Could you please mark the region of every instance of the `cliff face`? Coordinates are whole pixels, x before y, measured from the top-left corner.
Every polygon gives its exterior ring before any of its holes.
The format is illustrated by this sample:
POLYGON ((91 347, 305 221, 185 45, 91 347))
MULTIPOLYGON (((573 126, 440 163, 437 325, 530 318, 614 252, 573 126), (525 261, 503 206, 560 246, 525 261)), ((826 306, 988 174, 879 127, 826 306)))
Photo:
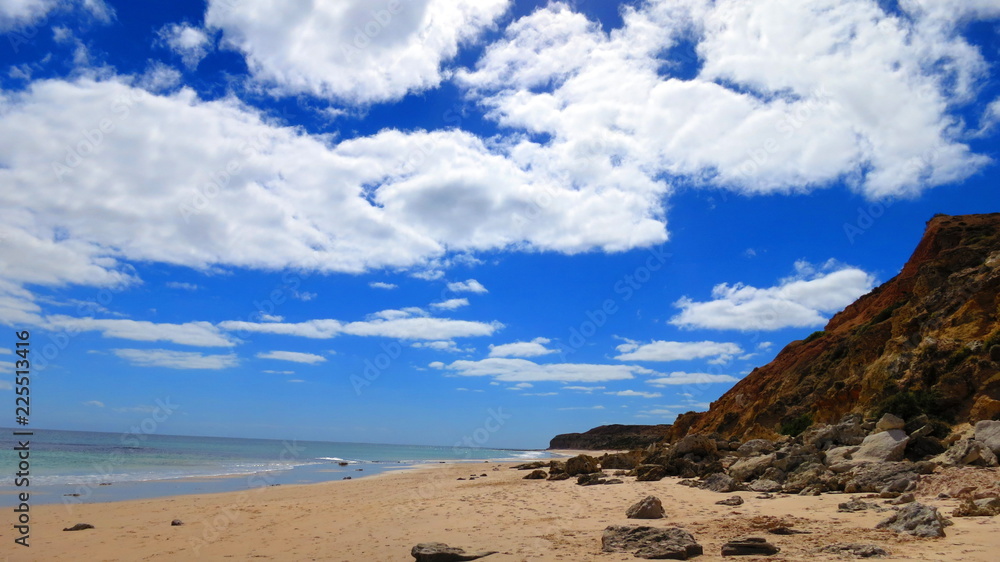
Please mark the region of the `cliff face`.
POLYGON ((833 423, 847 413, 875 415, 888 411, 907 417, 923 413, 947 423, 1000 419, 1000 229, 1000 213, 980 215, 937 216, 929 221, 923 238, 899 274, 832 317, 824 331, 786 346, 770 364, 755 369, 712 405, 708 412, 683 414, 672 426, 669 436, 673 441, 690 432, 717 433, 730 438, 774 437, 776 432, 793 433, 812 422, 833 423))
POLYGON ((604 450, 615 450, 638 449, 663 440, 671 425, 620 425, 616 424, 596 427, 584 433, 559 434, 551 440, 549 449, 604 450))

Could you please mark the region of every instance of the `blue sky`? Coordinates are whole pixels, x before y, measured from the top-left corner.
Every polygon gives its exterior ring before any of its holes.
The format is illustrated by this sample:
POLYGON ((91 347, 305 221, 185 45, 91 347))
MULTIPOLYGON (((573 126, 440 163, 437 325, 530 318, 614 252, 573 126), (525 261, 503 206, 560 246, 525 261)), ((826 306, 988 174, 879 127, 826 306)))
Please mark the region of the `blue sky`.
POLYGON ((140 425, 161 433, 451 445, 471 436, 484 447, 545 447, 552 436, 608 423, 670 423, 679 412, 699 411, 787 344, 821 328, 830 316, 900 270, 931 215, 996 212, 999 3, 983 0, 956 5, 942 0, 552 2, 441 0, 273 4, 257 0, 157 3, 27 0, 0 5, 0 180, 0 322, 10 329, 0 346, 1 392, 12 396, 14 330, 32 331, 32 426, 122 432, 140 425))

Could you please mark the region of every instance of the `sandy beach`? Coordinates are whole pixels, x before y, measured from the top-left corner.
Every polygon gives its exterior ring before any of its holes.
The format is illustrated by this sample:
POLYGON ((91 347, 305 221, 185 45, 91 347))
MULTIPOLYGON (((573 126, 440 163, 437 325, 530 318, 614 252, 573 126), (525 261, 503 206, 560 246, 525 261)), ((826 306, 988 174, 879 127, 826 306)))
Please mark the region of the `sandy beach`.
MULTIPOLYGON (((955 518, 944 539, 920 539, 873 528, 888 512, 839 513, 836 505, 856 495, 786 496, 758 500, 755 492, 739 493, 747 502, 736 508, 714 504, 728 495, 678 485, 679 479, 669 478, 656 482, 636 482, 633 477, 618 485, 579 486, 573 481, 523 480, 527 472, 510 469, 514 463, 487 462, 431 465, 354 480, 305 485, 256 488, 240 492, 73 506, 43 505, 32 507, 30 548, 16 546, 6 531, 2 553, 5 560, 325 560, 351 562, 412 560, 409 549, 418 542, 437 541, 472 550, 495 550, 500 552, 484 559, 492 562, 550 560, 556 561, 633 560, 631 553, 601 553, 601 533, 611 524, 642 524, 683 527, 692 533, 706 552, 698 560, 720 560, 724 541, 746 535, 763 536, 782 550, 775 560, 832 559, 831 555, 815 554, 818 547, 839 542, 875 543, 891 552, 891 559, 992 561, 1000 547, 1000 517, 955 518), (659 520, 628 520, 624 510, 650 493, 662 499, 667 517, 659 520), (809 533, 788 536, 768 534, 766 530, 782 524, 809 533), (61 530, 77 523, 90 523, 95 528, 71 533, 61 530), (173 519, 183 520, 183 526, 170 526, 173 519)), ((955 480, 950 476, 930 477, 917 498, 949 514, 959 501, 935 499, 938 492, 955 480)), ((977 472, 979 479, 998 479, 997 468, 977 472)))

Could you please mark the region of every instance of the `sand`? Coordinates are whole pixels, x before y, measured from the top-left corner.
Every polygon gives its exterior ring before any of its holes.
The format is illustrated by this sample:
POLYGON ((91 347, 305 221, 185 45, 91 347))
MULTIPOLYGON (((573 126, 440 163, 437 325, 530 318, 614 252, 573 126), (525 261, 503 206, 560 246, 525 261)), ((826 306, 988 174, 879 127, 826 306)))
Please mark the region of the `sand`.
MULTIPOLYGON (((45 505, 31 507, 30 548, 16 546, 6 524, 0 556, 7 560, 252 560, 411 561, 410 548, 418 542, 438 541, 472 550, 498 550, 485 561, 604 561, 637 560, 627 553, 601 554, 600 538, 604 527, 614 524, 644 524, 685 527, 706 550, 697 560, 721 560, 721 546, 726 540, 745 535, 763 536, 783 550, 773 560, 827 560, 833 557, 814 553, 818 547, 837 542, 875 543, 892 552, 894 560, 946 560, 995 561, 1000 551, 1000 517, 956 518, 943 539, 919 539, 873 528, 888 512, 837 513, 837 505, 855 495, 829 494, 813 497, 777 495, 774 499, 756 499, 756 492, 740 492, 747 503, 734 509, 713 503, 732 494, 719 494, 678 485, 676 477, 656 482, 638 482, 628 477, 621 485, 579 486, 573 481, 522 480, 526 472, 509 469, 512 464, 491 462, 433 465, 354 480, 305 485, 254 488, 247 491, 73 506, 45 505), (667 511, 667 518, 650 521, 628 520, 624 514, 628 506, 649 494, 659 496, 667 511), (766 534, 767 528, 783 524, 811 534, 781 536, 766 534), (73 532, 61 531, 76 523, 91 523, 95 529, 73 532), (173 519, 183 520, 184 526, 170 526, 173 519), (474 480, 456 480, 474 475, 487 474, 474 480)), ((959 501, 928 496, 917 498, 949 514, 959 501)), ((996 481, 1000 471, 980 475, 996 481)))

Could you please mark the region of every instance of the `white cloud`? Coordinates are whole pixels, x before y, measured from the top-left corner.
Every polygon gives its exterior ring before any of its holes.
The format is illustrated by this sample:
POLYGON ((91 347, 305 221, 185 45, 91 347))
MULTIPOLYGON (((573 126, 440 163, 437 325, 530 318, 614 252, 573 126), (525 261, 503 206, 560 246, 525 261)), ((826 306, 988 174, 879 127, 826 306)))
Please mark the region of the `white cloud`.
POLYGON ((488 291, 480 282, 474 279, 469 279, 463 282, 451 282, 447 284, 447 289, 452 292, 458 293, 463 292, 468 292, 480 294, 487 293, 488 291))
POLYGON ((292 383, 304 383, 305 381, 301 379, 290 379, 285 382, 292 383))
MULTIPOLYGON (((297 128, 275 126, 232 96, 203 102, 188 88, 160 96, 128 84, 128 78, 35 81, 24 90, 0 94, 0 183, 22 187, 0 191, 0 204, 12 214, 0 227, 0 261, 23 264, 5 275, 18 284, 118 286, 138 281, 124 263, 141 260, 203 270, 219 266, 255 269, 358 273, 379 268, 418 268, 449 254, 512 248, 575 253, 592 250, 619 251, 665 240, 665 228, 657 212, 660 202, 610 186, 572 186, 557 176, 505 157, 504 150, 461 130, 405 133, 391 129, 334 144, 329 136, 311 136, 297 128)), ((481 284, 468 280, 465 290, 482 291, 481 284)), ((293 296, 304 300, 316 294, 294 291, 293 296)))
POLYGON ((260 319, 264 322, 282 322, 284 319, 284 317, 277 315, 265 314, 261 314, 260 319))
POLYGON ((549 349, 544 346, 552 341, 543 337, 539 337, 527 342, 519 342, 497 345, 490 345, 489 357, 533 357, 546 355, 554 353, 558 353, 558 350, 549 349))
POLYGON ((417 348, 430 349, 437 351, 453 353, 466 353, 473 352, 474 348, 460 348, 454 341, 448 340, 444 340, 440 341, 420 341, 411 343, 411 347, 417 348))
POLYGON ((442 302, 434 303, 430 305, 431 307, 446 310, 454 310, 469 305, 469 300, 466 298, 452 298, 454 299, 449 299, 442 302))
POLYGON ((634 378, 634 374, 648 374, 653 372, 640 367, 623 365, 575 364, 538 364, 525 359, 507 358, 488 358, 479 361, 459 360, 447 365, 437 362, 431 364, 433 368, 446 369, 458 376, 491 376, 497 381, 508 382, 533 382, 548 381, 571 382, 600 382, 614 380, 625 380, 634 378))
POLYGON ((565 390, 572 390, 582 392, 591 393, 598 390, 603 390, 607 387, 601 386, 563 386, 562 389, 565 390))
POLYGON ((661 408, 657 408, 653 409, 639 411, 642 416, 636 416, 639 417, 663 416, 665 417, 676 416, 676 413, 670 410, 661 408))
POLYGON ((663 396, 658 392, 648 392, 629 390, 625 390, 623 391, 607 392, 603 393, 607 395, 612 395, 624 397, 632 397, 655 398, 663 396))
POLYGON ((344 322, 332 319, 320 319, 297 323, 283 323, 279 322, 259 323, 240 321, 225 321, 218 324, 222 329, 237 333, 246 332, 290 335, 318 339, 327 339, 342 335, 385 337, 408 340, 446 341, 458 337, 489 336, 504 326, 497 322, 490 323, 419 316, 415 315, 423 312, 419 308, 403 310, 389 310, 376 313, 364 321, 344 322))
POLYGON ((538 393, 522 393, 521 396, 540 396, 538 397, 553 396, 558 395, 558 393, 556 392, 540 392, 538 393))
POLYGON ((693 342, 659 341, 643 344, 629 340, 624 344, 617 346, 616 350, 622 353, 614 358, 625 361, 680 361, 711 357, 728 360, 734 355, 744 352, 736 343, 728 343, 708 341, 693 342))
POLYGON ((82 403, 83 405, 87 406, 91 406, 100 408, 104 408, 106 406, 103 402, 95 400, 90 400, 92 401, 86 401, 82 403))
POLYGON ((390 290, 398 288, 398 285, 390 283, 382 282, 369 282, 369 286, 373 288, 377 288, 381 289, 390 290))
POLYGON ((235 355, 206 355, 196 352, 184 352, 161 349, 113 349, 115 355, 130 362, 132 365, 144 367, 163 367, 175 369, 198 370, 216 370, 229 368, 237 366, 239 362, 235 355))
MULTIPOLYGON (((0 3, 0 32, 14 30, 35 25, 52 11, 59 10, 82 10, 99 21, 106 22, 114 17, 114 11, 101 0, 8 0, 0 3)), ((33 35, 26 35, 22 38, 21 34, 15 34, 8 38, 15 50, 20 40, 30 41, 33 35)))
POLYGON ((284 370, 263 370, 262 372, 267 374, 290 375, 294 375, 296 371, 284 370))
POLYGON ((0 348, 0 355, 4 355, 13 354, 13 353, 14 352, 7 348, 0 348))
POLYGON ((602 410, 606 408, 602 405, 594 405, 596 406, 584 407, 563 407, 557 409, 560 411, 584 410, 602 410))
MULTIPOLYGON (((511 154, 540 167, 563 170, 570 182, 628 186, 628 192, 658 196, 668 191, 658 178, 669 174, 750 193, 799 192, 845 180, 871 198, 916 194, 925 188, 965 179, 990 161, 961 142, 963 125, 953 109, 965 102, 984 70, 981 54, 965 41, 955 18, 936 25, 924 25, 935 16, 914 15, 914 21, 888 14, 873 0, 722 0, 717 2, 653 0, 623 11, 624 26, 609 33, 562 3, 553 3, 509 25, 502 40, 489 46, 473 72, 458 72, 459 79, 501 125, 550 138, 542 143, 521 140, 511 154), (693 38, 700 67, 692 78, 673 73, 670 48, 693 38)), ((965 11, 966 20, 995 15, 995 8, 965 11)))
POLYGON ((828 319, 823 315, 839 311, 873 288, 875 280, 873 276, 857 268, 843 266, 831 261, 818 270, 806 262, 796 262, 796 275, 782 280, 774 287, 758 288, 740 283, 732 285, 723 282, 712 289, 713 300, 700 302, 684 297, 674 304, 682 311, 670 320, 671 324, 687 328, 725 329, 746 331, 773 330, 789 327, 823 326, 828 319))
POLYGON ((286 351, 272 351, 265 353, 261 352, 256 354, 256 358, 278 360, 302 363, 313 365, 328 361, 325 357, 319 355, 307 353, 286 351))
POLYGON ((110 319, 78 318, 62 315, 47 316, 46 323, 48 328, 55 330, 64 330, 72 332, 91 331, 100 331, 104 337, 153 342, 165 341, 182 345, 208 347, 230 347, 235 345, 234 341, 227 337, 215 326, 207 322, 191 322, 180 324, 157 323, 124 319, 110 319))
POLYGON ((508 8, 509 0, 438 0, 371 2, 359 0, 342 0, 335 2, 314 2, 303 0, 276 3, 263 0, 245 0, 235 3, 228 0, 210 0, 205 19, 207 26, 222 29, 223 44, 244 53, 251 71, 257 79, 283 93, 308 93, 360 104, 401 98, 408 93, 436 87, 446 75, 440 66, 458 54, 458 46, 475 38, 508 8))
POLYGON ((158 31, 158 36, 162 42, 182 58, 184 65, 191 69, 195 69, 211 48, 211 40, 204 30, 190 25, 173 23, 165 26, 158 31))
POLYGON ((734 383, 740 380, 729 375, 721 374, 695 373, 681 372, 674 372, 662 377, 653 378, 646 381, 649 384, 656 386, 681 385, 694 385, 724 383, 734 383))
POLYGON ((197 291, 200 287, 196 284, 184 282, 166 282, 166 287, 175 289, 191 291, 197 291))

